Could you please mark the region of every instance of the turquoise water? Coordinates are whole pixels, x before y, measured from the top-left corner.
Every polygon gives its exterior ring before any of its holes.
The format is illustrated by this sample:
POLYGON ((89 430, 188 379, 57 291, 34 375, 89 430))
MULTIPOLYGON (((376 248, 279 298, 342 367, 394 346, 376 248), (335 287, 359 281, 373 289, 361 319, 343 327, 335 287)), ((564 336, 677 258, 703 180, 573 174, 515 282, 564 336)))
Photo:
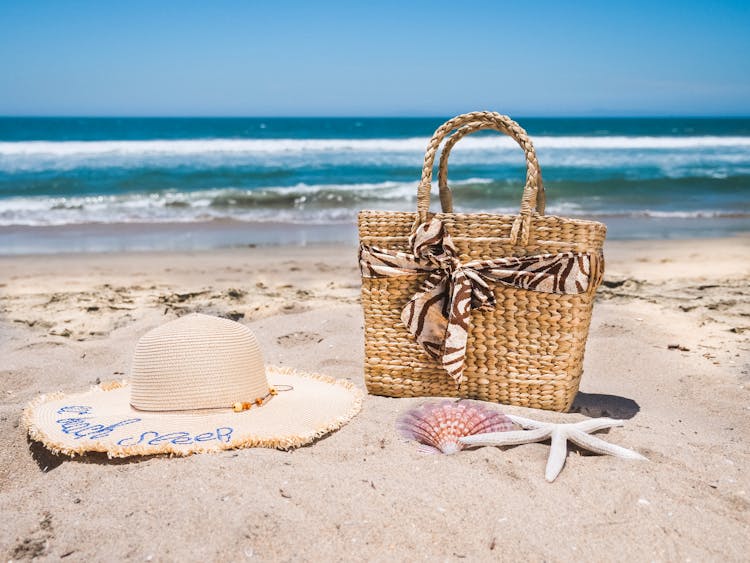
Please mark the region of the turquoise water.
MULTIPOLYGON (((203 222, 217 219, 351 225, 359 208, 413 210, 425 144, 443 118, 155 118, 0 118, 0 227, 39 226, 99 223, 142 223, 203 222)), ((599 218, 624 227, 610 232, 614 237, 712 236, 750 230, 750 119, 528 119, 518 118, 535 142, 548 196, 548 214, 599 218)), ((513 213, 519 206, 524 170, 522 151, 508 139, 493 133, 471 135, 456 145, 451 158, 450 175, 456 210, 513 213)))

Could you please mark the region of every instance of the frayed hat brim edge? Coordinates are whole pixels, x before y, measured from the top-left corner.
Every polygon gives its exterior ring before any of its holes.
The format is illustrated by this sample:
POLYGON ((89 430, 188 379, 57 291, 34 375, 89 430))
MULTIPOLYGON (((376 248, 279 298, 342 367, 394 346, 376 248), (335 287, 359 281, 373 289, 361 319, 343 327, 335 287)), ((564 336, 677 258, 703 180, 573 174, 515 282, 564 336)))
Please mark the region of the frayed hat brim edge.
MULTIPOLYGON (((72 457, 97 452, 106 453, 109 458, 122 458, 134 456, 164 455, 175 456, 185 456, 197 453, 216 453, 228 450, 257 447, 289 450, 306 445, 321 437, 338 430, 352 419, 361 411, 364 393, 350 381, 321 374, 304 372, 290 367, 266 366, 269 373, 307 378, 342 387, 351 393, 353 400, 348 410, 327 424, 309 431, 277 438, 260 438, 250 435, 241 436, 228 442, 211 446, 192 444, 188 447, 174 448, 172 444, 165 444, 149 446, 118 446, 99 441, 88 442, 75 447, 57 442, 34 422, 34 410, 46 402, 63 399, 71 394, 58 392, 40 395, 27 404, 22 414, 21 420, 31 440, 40 443, 54 454, 72 457)), ((122 387, 128 384, 126 380, 105 382, 91 387, 88 392, 108 392, 122 387)))

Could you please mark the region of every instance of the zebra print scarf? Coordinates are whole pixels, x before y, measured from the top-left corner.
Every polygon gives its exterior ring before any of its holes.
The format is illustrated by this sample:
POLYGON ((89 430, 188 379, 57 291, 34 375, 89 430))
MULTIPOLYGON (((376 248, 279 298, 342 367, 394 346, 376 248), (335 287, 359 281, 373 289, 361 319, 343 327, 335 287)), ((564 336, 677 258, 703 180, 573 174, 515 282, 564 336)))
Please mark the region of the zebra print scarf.
POLYGON ((462 383, 471 310, 495 307, 495 296, 488 282, 496 282, 512 287, 541 292, 563 294, 575 294, 587 292, 592 274, 592 254, 573 252, 459 262, 457 251, 443 223, 435 217, 428 222, 421 224, 409 238, 412 253, 388 250, 374 246, 361 245, 359 259, 362 278, 377 278, 412 275, 424 273, 428 275, 421 288, 406 305, 400 318, 429 356, 441 362, 442 366, 458 384, 462 383))

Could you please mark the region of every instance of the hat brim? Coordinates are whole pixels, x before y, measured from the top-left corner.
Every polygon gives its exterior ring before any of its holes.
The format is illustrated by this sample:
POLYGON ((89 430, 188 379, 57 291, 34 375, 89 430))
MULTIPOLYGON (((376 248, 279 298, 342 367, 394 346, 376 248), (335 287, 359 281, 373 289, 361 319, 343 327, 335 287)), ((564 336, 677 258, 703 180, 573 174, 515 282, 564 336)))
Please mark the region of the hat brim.
POLYGON ((130 404, 130 388, 127 382, 114 382, 93 387, 87 392, 72 394, 55 393, 40 396, 26 407, 23 418, 30 437, 54 452, 72 456, 93 452, 104 452, 110 457, 164 454, 183 456, 191 454, 247 447, 260 447, 288 449, 304 445, 343 426, 360 411, 363 393, 350 382, 316 374, 309 374, 286 368, 266 366, 270 386, 292 386, 292 391, 281 391, 262 406, 239 412, 220 410, 181 412, 146 412, 134 409, 130 404))

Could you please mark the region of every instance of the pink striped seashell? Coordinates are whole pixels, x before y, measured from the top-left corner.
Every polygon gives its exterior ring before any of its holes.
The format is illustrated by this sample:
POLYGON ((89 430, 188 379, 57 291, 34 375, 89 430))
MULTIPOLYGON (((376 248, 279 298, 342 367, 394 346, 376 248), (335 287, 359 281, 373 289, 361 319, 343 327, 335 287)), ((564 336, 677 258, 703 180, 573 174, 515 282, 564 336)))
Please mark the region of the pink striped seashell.
POLYGON ((397 428, 401 436, 420 443, 419 451, 426 453, 437 453, 452 454, 464 448, 458 441, 460 437, 483 433, 507 431, 514 429, 512 421, 502 413, 479 402, 462 400, 458 401, 447 400, 437 403, 426 403, 403 414, 397 421, 397 428))

